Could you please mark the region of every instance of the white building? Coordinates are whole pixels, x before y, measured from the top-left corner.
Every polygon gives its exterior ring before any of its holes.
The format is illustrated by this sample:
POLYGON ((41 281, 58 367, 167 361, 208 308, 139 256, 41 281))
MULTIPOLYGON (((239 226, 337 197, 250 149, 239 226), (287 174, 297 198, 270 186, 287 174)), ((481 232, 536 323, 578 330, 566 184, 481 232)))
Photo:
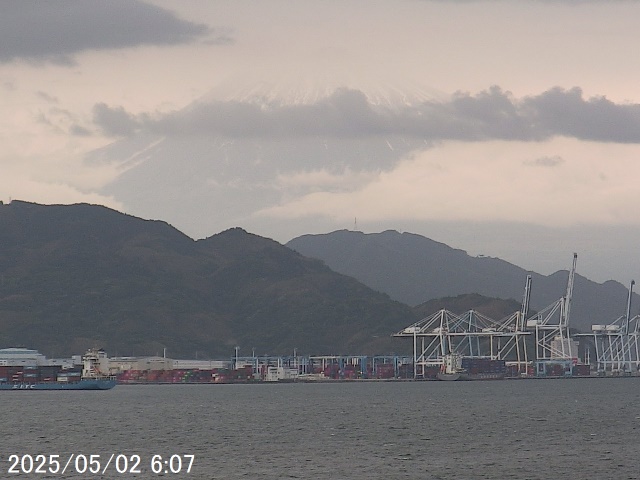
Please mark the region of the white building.
POLYGON ((173 360, 173 369, 196 369, 203 370, 222 369, 226 369, 231 368, 231 361, 219 360, 190 360, 173 360))
POLYGON ((551 341, 551 356, 550 354, 551 359, 557 359, 578 358, 578 342, 572 339, 556 337, 555 339, 551 341))
POLYGON ((0 349, 0 366, 34 366, 47 365, 48 363, 46 357, 38 352, 39 351, 23 348, 6 348, 4 349, 0 349))
POLYGON ((110 366, 110 371, 114 373, 130 370, 172 370, 174 360, 164 357, 155 356, 151 357, 114 357, 109 360, 110 366))
POLYGON ((193 370, 197 369, 202 370, 226 369, 231 367, 231 362, 223 360, 178 360, 157 356, 150 357, 114 357, 110 359, 110 371, 116 373, 131 370, 147 371, 174 370, 193 370))
POLYGON ((296 368, 277 366, 269 366, 268 365, 264 381, 273 382, 283 380, 291 380, 295 379, 299 376, 298 369, 296 368))

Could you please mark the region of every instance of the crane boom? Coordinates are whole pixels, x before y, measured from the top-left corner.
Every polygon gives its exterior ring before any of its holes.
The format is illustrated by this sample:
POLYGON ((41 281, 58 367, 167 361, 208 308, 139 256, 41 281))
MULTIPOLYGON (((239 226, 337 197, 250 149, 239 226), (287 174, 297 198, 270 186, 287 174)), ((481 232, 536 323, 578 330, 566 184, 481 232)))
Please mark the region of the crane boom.
POLYGON ((631 280, 629 288, 627 306, 625 324, 624 329, 624 333, 627 334, 629 333, 630 319, 631 306, 633 290, 633 286, 635 285, 635 281, 631 280))
POLYGON ((526 318, 528 314, 530 301, 531 291, 532 277, 531 275, 527 275, 523 297, 522 307, 520 313, 520 321, 518 327, 518 331, 525 331, 526 318))
POLYGON ((564 327, 568 327, 569 320, 570 316, 570 310, 573 291, 575 274, 577 261, 577 253, 573 253, 573 262, 571 270, 569 273, 569 276, 567 286, 567 291, 563 301, 561 314, 560 325, 564 327))

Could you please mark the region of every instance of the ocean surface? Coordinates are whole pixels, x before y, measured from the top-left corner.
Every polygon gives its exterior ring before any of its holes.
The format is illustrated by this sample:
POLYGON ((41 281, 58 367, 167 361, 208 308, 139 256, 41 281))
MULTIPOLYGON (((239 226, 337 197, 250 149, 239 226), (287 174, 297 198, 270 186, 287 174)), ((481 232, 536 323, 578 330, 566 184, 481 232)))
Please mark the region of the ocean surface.
POLYGON ((640 378, 611 379, 527 380, 474 382, 366 382, 309 384, 118 386, 109 391, 6 391, 0 392, 0 478, 36 478, 325 479, 640 479, 640 378), (188 474, 189 455, 195 456, 188 474))

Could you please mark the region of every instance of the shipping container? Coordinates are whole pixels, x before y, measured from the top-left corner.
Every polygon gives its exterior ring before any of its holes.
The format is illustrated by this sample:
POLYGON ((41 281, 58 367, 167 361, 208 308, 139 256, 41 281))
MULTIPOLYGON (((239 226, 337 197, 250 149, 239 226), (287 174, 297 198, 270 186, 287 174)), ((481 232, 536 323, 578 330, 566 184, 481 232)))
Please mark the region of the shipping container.
POLYGON ((590 376, 591 374, 591 366, 589 365, 582 364, 578 364, 573 366, 573 369, 572 374, 575 376, 590 376))

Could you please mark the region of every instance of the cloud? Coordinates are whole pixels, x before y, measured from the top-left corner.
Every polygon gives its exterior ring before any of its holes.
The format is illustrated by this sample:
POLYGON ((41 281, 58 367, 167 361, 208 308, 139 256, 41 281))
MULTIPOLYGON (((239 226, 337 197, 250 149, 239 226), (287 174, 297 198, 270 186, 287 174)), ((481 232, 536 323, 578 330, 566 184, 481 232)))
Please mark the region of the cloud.
POLYGON ((37 93, 36 91, 36 96, 41 99, 48 103, 52 103, 55 104, 59 103, 59 99, 58 98, 47 93, 42 91, 38 91, 37 93))
POLYGON ((495 140, 540 141, 558 136, 572 137, 577 139, 619 143, 640 143, 640 104, 617 104, 604 97, 584 98, 581 88, 568 89, 554 88, 535 96, 518 99, 496 86, 474 95, 458 92, 446 101, 426 101, 411 105, 373 105, 362 91, 349 89, 338 89, 334 93, 311 104, 263 104, 251 101, 225 101, 197 102, 182 110, 160 115, 144 114, 135 116, 120 108, 99 104, 94 107, 94 122, 107 133, 115 135, 131 135, 136 129, 165 136, 180 135, 222 136, 232 138, 301 138, 306 137, 361 138, 396 136, 429 142, 448 140, 479 141, 495 140))
POLYGON ((80 120, 72 111, 55 106, 58 102, 57 98, 51 97, 44 93, 38 91, 38 96, 42 98, 46 102, 55 105, 48 108, 39 109, 38 113, 33 117, 38 124, 47 126, 50 132, 65 137, 69 134, 76 136, 89 137, 93 133, 88 129, 80 124, 80 120))
POLYGON ((299 191, 332 191, 336 192, 345 191, 351 191, 376 179, 379 172, 355 172, 348 168, 339 173, 335 173, 322 169, 317 169, 306 172, 296 172, 289 174, 279 174, 274 182, 274 186, 289 193, 299 191))
POLYGON ((607 146, 606 151, 613 157, 607 162, 602 162, 603 146, 566 138, 535 143, 496 141, 473 144, 466 142, 449 142, 437 148, 417 153, 401 162, 392 170, 379 173, 373 180, 350 191, 325 188, 262 209, 256 215, 278 219, 331 218, 343 223, 354 217, 367 222, 388 222, 400 219, 426 221, 487 221, 524 222, 557 227, 585 224, 623 224, 629 221, 628 205, 633 204, 636 194, 636 175, 627 173, 636 171, 637 146, 621 144, 607 146), (532 171, 526 162, 517 162, 524 149, 533 153, 541 164, 557 162, 554 168, 540 168, 532 171), (544 155, 549 150, 561 151, 561 155, 544 155))
POLYGON ((321 99, 312 104, 284 104, 261 105, 253 102, 217 101, 210 103, 197 103, 188 108, 157 119, 141 118, 140 123, 149 130, 164 134, 219 134, 232 137, 261 137, 265 136, 286 137, 325 136, 350 138, 391 133, 391 129, 383 123, 389 119, 375 110, 363 93, 357 90, 339 89, 331 95, 321 99))
POLYGON ((117 168, 108 165, 88 168, 79 158, 69 157, 62 160, 56 159, 54 155, 30 154, 7 154, 3 153, 0 157, 3 173, 0 177, 0 195, 4 201, 10 198, 26 200, 41 203, 70 203, 81 202, 96 203, 123 210, 123 204, 112 196, 100 194, 95 191, 112 180, 120 173, 117 168))
POLYGON ((91 136, 91 132, 87 129, 81 126, 76 124, 72 124, 69 128, 69 133, 75 136, 79 136, 84 137, 91 136))
POLYGON ((127 136, 133 134, 138 127, 138 123, 133 116, 127 112, 121 107, 112 108, 103 103, 100 103, 93 106, 93 120, 95 124, 99 126, 106 135, 113 136, 127 136))
POLYGON ((583 98, 574 91, 557 90, 519 99, 497 87, 476 94, 458 93, 444 101, 423 101, 410 105, 375 105, 358 90, 341 90, 321 100, 303 104, 287 104, 244 100, 197 102, 185 109, 165 114, 150 112, 134 114, 122 108, 100 104, 94 108, 95 126, 121 138, 84 159, 88 163, 123 169, 121 174, 100 191, 136 208, 139 215, 157 218, 163 211, 175 224, 177 218, 196 238, 230 226, 260 223, 269 230, 276 223, 332 220, 325 224, 345 223, 356 216, 363 221, 420 220, 487 220, 516 221, 525 215, 534 223, 556 224, 569 221, 558 212, 576 210, 573 221, 614 221, 621 218, 619 207, 633 201, 636 189, 632 182, 615 185, 619 178, 635 178, 621 172, 634 164, 638 145, 628 142, 591 142, 589 138, 567 137, 571 132, 582 137, 595 136, 589 128, 576 128, 586 109, 606 122, 613 110, 633 114, 639 107, 583 98), (569 101, 580 106, 557 124, 548 112, 569 101), (180 211, 198 212, 197 219, 181 216, 180 211), (588 205, 574 200, 584 196, 594 201, 588 205), (623 154, 624 168, 614 169, 623 154))
POLYGON ((536 97, 529 97, 522 102, 522 110, 536 122, 533 126, 538 130, 540 135, 546 137, 554 135, 559 135, 597 141, 627 143, 636 143, 640 141, 640 104, 624 105, 616 104, 605 97, 593 97, 585 102, 581 89, 575 88, 567 91, 559 88, 554 88, 536 97))
POLYGON ((524 165, 539 167, 554 167, 559 165, 564 162, 563 158, 557 155, 553 156, 547 156, 539 157, 533 160, 524 160, 524 165))
POLYGON ((11 92, 16 90, 16 85, 15 81, 11 80, 3 80, 1 84, 4 89, 11 92))
POLYGON ((172 45, 190 42, 202 38, 214 43, 230 43, 230 38, 225 34, 218 34, 205 25, 192 23, 178 18, 167 10, 135 0, 124 0, 65 2, 26 0, 3 2, 0 18, 0 63, 19 59, 40 62, 46 61, 64 65, 73 65, 75 54, 88 50, 120 49, 145 45, 172 45))

